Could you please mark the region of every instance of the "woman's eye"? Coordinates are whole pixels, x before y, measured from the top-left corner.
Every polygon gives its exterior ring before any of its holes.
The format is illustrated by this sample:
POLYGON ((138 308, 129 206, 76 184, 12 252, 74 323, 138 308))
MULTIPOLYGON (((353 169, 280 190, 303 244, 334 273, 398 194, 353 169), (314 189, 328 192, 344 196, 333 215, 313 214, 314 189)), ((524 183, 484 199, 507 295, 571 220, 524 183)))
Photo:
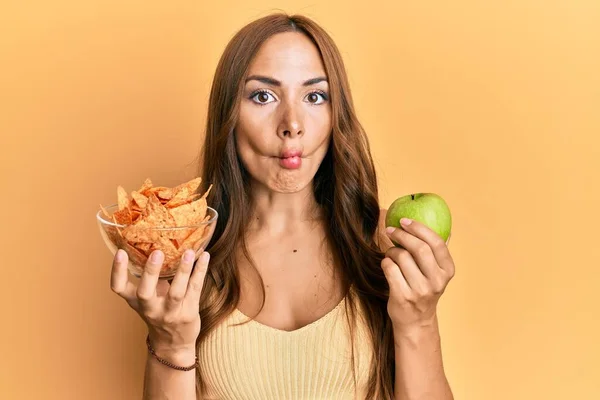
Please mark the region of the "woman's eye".
POLYGON ((320 104, 327 100, 327 96, 325 94, 318 92, 311 92, 313 93, 309 93, 306 97, 307 101, 312 104, 320 104))
MULTIPOLYGON (((260 105, 265 105, 277 100, 271 93, 265 91, 261 91, 253 94, 251 98, 254 102, 260 105)), ((311 92, 305 97, 305 101, 309 102, 310 104, 317 105, 321 104, 329 99, 326 94, 318 92, 311 92)))
POLYGON ((255 102, 262 105, 267 104, 275 100, 273 96, 269 93, 267 92, 258 92, 251 97, 255 102))

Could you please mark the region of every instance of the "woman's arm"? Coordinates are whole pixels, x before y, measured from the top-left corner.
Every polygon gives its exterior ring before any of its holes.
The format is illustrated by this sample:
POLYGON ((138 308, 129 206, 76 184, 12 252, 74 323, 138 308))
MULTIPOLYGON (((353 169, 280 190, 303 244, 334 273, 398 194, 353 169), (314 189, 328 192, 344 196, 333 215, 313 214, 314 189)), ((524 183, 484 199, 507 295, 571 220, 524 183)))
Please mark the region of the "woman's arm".
MULTIPOLYGON (((182 371, 174 369, 162 364, 154 357, 148 353, 144 378, 144 383, 143 400, 165 400, 169 399, 186 400, 197 400, 196 393, 196 372, 194 369, 189 371, 182 371)), ((157 355, 175 365, 186 366, 194 364, 195 360, 195 351, 193 347, 176 351, 170 350, 159 345, 155 349, 157 355)))
POLYGON ((436 310, 438 300, 454 273, 454 265, 445 243, 426 227, 418 223, 414 223, 401 229, 386 233, 385 220, 386 211, 381 209, 378 242, 386 256, 381 263, 390 287, 390 300, 387 307, 394 326, 395 376, 394 395, 396 400, 453 400, 453 395, 443 367, 441 343, 436 310), (396 248, 391 238, 401 246, 396 248))
POLYGON ((171 283, 159 279, 164 259, 163 251, 155 250, 148 259, 138 286, 129 280, 127 253, 120 249, 115 255, 111 276, 111 289, 126 301, 140 316, 148 327, 148 345, 149 349, 144 378, 143 393, 143 400, 163 400, 167 399, 188 400, 196 400, 196 343, 201 327, 199 308, 201 293, 210 258, 206 251, 200 256, 194 268, 194 252, 187 250, 171 283))
POLYGON ((453 400, 453 395, 445 374, 443 367, 442 355, 437 317, 432 323, 408 330, 394 329, 395 361, 395 400, 453 400))

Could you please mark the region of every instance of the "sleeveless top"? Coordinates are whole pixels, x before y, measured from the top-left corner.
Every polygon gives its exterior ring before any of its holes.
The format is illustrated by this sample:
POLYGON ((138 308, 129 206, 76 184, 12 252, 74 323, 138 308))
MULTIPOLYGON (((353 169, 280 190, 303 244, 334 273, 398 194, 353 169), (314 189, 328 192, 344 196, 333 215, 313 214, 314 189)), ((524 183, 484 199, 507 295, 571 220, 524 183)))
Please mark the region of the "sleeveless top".
POLYGON ((347 400, 364 399, 373 353, 361 307, 357 304, 356 322, 354 329, 354 353, 356 384, 352 373, 352 350, 346 314, 347 300, 346 296, 334 309, 316 321, 293 331, 285 331, 270 327, 253 320, 237 327, 232 325, 247 322, 249 318, 236 309, 208 335, 199 348, 200 369, 205 383, 204 399, 217 400, 268 400, 273 399, 296 400, 308 399, 313 400, 326 399, 347 400))

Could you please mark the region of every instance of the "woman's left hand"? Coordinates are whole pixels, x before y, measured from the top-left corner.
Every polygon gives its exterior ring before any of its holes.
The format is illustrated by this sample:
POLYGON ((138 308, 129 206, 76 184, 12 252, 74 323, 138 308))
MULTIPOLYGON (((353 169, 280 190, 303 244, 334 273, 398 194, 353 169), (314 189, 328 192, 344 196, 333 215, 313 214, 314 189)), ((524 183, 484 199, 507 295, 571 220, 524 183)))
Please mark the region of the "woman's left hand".
POLYGON ((400 246, 393 246, 387 250, 381 265, 390 287, 390 293, 387 309, 395 330, 408 330, 430 325, 435 322, 437 305, 439 299, 455 272, 455 266, 445 241, 437 234, 425 225, 413 220, 408 225, 401 224, 402 228, 391 229, 387 228, 386 232, 390 239, 400 246))

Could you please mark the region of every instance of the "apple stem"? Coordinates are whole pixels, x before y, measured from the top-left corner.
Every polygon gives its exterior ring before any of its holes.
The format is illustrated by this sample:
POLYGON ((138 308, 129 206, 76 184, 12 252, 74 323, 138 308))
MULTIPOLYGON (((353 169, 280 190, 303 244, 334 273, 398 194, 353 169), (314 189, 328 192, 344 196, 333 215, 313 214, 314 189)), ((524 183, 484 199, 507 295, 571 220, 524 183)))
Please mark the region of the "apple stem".
POLYGON ((415 199, 415 195, 413 194, 411 194, 411 199, 414 200, 415 199))

